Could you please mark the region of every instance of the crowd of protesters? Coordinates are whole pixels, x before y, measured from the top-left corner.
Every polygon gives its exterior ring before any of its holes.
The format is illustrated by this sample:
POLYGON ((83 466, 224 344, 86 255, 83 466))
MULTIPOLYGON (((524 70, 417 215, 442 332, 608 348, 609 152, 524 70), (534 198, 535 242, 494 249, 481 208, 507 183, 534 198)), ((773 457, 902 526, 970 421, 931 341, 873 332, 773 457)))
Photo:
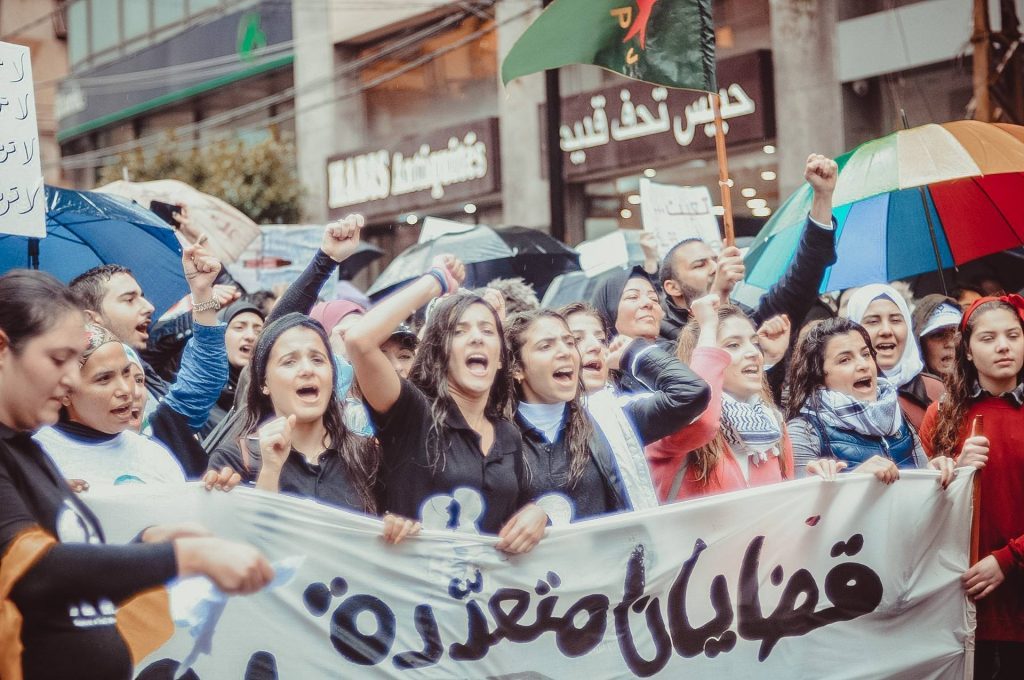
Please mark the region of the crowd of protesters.
POLYGON ((1003 293, 908 300, 895 287, 878 283, 848 293, 840 316, 809 320, 825 270, 837 260, 831 200, 838 172, 832 160, 812 154, 804 171, 815 195, 796 254, 786 274, 751 309, 730 299, 745 272, 740 251, 730 245, 717 254, 698 238, 671 247, 660 264, 609 272, 591 297, 556 309, 541 309, 533 292, 519 284, 465 290, 466 269, 455 254, 439 257, 419 278, 367 309, 346 301, 320 302, 320 288, 359 244, 362 219, 354 215, 326 227, 320 252, 270 309, 265 297, 241 297, 216 289, 221 266, 199 242, 185 249, 182 260, 193 311, 153 327, 152 309, 131 272, 113 264, 92 269, 65 286, 43 273, 14 270, 0 278, 0 647, 16 633, 19 653, 0 660, 0 672, 19 663, 26 677, 73 677, 81 663, 102 664, 103 677, 128 677, 131 660, 112 620, 82 629, 69 620, 68 603, 80 598, 117 604, 176 575, 204 574, 227 593, 251 593, 267 584, 273 571, 258 551, 191 526, 150 527, 130 545, 108 545, 87 501, 90 487, 130 483, 157 484, 201 480, 208 489, 227 491, 242 483, 380 517, 382 538, 394 544, 418 533, 429 506, 458 492, 479 500, 474 529, 497 536, 497 550, 526 553, 543 539, 546 527, 808 476, 871 475, 881 484, 897 484, 901 469, 932 468, 944 489, 960 467, 986 468, 981 477, 980 560, 963 575, 964 589, 978 604, 978 678, 1010 677, 1024 666, 1024 426, 1024 298, 1003 293), (70 512, 88 539, 75 542, 61 532, 70 512), (977 416, 984 416, 984 435, 971 429, 977 416), (187 337, 184 347, 166 340, 187 337))

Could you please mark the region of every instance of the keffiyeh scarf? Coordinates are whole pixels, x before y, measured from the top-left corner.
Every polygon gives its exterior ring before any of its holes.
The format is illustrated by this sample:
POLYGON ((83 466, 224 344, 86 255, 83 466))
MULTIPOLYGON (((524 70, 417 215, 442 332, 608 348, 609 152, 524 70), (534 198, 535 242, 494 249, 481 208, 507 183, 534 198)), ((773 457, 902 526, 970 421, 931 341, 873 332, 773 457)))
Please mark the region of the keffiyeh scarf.
POLYGON ((819 388, 814 399, 803 406, 802 411, 818 418, 827 426, 849 430, 865 436, 888 437, 899 433, 903 424, 902 414, 899 406, 897 388, 886 379, 878 378, 878 399, 874 402, 863 402, 849 395, 824 388, 819 388), (817 409, 811 407, 811 402, 816 402, 817 409))
POLYGON ((771 457, 778 457, 781 452, 782 425, 772 409, 759 395, 746 402, 737 400, 724 392, 722 398, 722 431, 726 440, 734 450, 746 452, 751 462, 756 465, 765 462, 771 457))

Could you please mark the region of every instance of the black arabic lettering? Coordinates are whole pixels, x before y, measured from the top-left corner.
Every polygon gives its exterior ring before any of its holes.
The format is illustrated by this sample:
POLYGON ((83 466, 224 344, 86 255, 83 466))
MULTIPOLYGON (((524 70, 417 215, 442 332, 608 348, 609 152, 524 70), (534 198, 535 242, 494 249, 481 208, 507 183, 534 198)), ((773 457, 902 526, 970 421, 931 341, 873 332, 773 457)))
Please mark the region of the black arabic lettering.
MULTIPOLYGON (((834 605, 816 612, 819 596, 818 587, 809 571, 799 568, 790 578, 774 611, 766 618, 762 613, 759 595, 758 571, 760 554, 765 537, 759 535, 751 541, 744 556, 741 568, 739 586, 739 636, 749 640, 762 640, 757 660, 765 661, 778 641, 784 637, 804 635, 818 628, 837 622, 851 620, 873 611, 881 601, 883 589, 879 576, 868 567, 859 563, 847 562, 837 565, 825 576, 825 594, 834 605)), ((780 585, 785 575, 780 565, 772 570, 770 578, 773 585, 780 585)), ((858 533, 849 542, 856 544, 859 536, 862 545, 862 538, 858 533)), ((839 553, 834 548, 833 557, 839 553)))
POLYGON ((332 617, 330 639, 336 650, 348 660, 359 665, 371 666, 378 664, 388 656, 396 636, 396 619, 392 610, 381 599, 368 595, 355 595, 345 600, 335 611, 332 617), (364 634, 356 627, 356 618, 365 611, 376 617, 377 629, 371 634, 364 634))
POLYGON ((737 639, 736 634, 730 630, 734 616, 732 604, 727 582, 723 575, 717 575, 713 580, 711 586, 711 602, 716 614, 712 620, 697 629, 691 626, 686 609, 686 595, 691 576, 701 553, 706 549, 707 545, 701 538, 695 542, 692 554, 684 563, 669 592, 667 607, 672 641, 676 653, 685 658, 691 658, 705 652, 710 659, 722 652, 732 651, 737 639))
POLYGON ((623 659, 632 672, 641 677, 648 677, 662 670, 670 659, 672 651, 672 643, 664 623, 659 604, 658 598, 650 598, 644 595, 645 585, 645 549, 643 545, 636 545, 627 563, 622 600, 616 606, 613 612, 616 634, 623 659), (655 654, 653 659, 647 660, 642 657, 634 641, 629 621, 630 608, 637 613, 646 610, 646 625, 655 645, 655 654))
POLYGON ((37 185, 37 187, 32 192, 27 200, 25 209, 19 211, 19 214, 26 214, 32 212, 41 189, 41 186, 37 185))
POLYGON ((30 108, 28 103, 29 93, 25 93, 23 97, 18 101, 20 112, 15 116, 17 120, 24 120, 28 118, 30 112, 30 108))
POLYGON ((419 651, 408 651, 397 654, 393 659, 394 666, 401 670, 418 669, 436 664, 442 656, 444 651, 437 623, 432 609, 429 605, 421 604, 415 608, 414 619, 415 627, 423 642, 423 648, 419 651))
POLYGON ((29 141, 25 142, 23 140, 22 144, 24 151, 25 159, 21 165, 25 165, 29 163, 34 159, 37 139, 38 138, 34 137, 29 141))

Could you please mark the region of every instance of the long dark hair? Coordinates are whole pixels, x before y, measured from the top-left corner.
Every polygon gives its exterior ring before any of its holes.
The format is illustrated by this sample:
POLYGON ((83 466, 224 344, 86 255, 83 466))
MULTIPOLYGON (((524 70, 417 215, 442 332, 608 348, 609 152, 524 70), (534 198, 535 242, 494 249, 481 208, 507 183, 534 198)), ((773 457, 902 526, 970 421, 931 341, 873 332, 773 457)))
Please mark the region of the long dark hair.
POLYGON ((80 301, 70 290, 47 272, 14 269, 0 277, 0 329, 5 335, 13 353, 18 354, 30 340, 49 331, 68 313, 75 312, 82 315, 80 301))
MULTIPOLYGON (((273 347, 284 333, 295 328, 304 328, 314 331, 323 344, 324 350, 331 361, 330 397, 323 418, 323 424, 330 440, 330 446, 339 453, 346 466, 351 479, 358 489, 367 511, 373 513, 377 509, 373 491, 379 459, 371 440, 354 435, 345 425, 342 402, 334 389, 337 370, 330 347, 328 336, 321 325, 306 315, 292 312, 267 325, 260 334, 250 360, 250 379, 248 387, 243 437, 255 434, 262 423, 275 413, 270 395, 264 394, 263 387, 266 383, 268 362, 273 347)), ((243 460, 247 460, 248 450, 243 440, 240 447, 243 460)))
MULTIPOLYGON (((974 364, 968 357, 970 343, 977 321, 982 314, 999 309, 1004 309, 1012 313, 1020 323, 1020 316, 1013 306, 1001 300, 994 300, 979 305, 972 313, 964 329, 957 334, 955 354, 952 370, 945 378, 945 392, 939 403, 938 409, 939 421, 932 439, 932 452, 933 456, 946 455, 954 456, 964 427, 967 413, 971 405, 971 395, 978 380, 978 371, 974 364)), ((1024 367, 1018 375, 1018 382, 1024 379, 1024 367)))
MULTIPOLYGON (((580 479, 591 456, 590 441, 593 431, 589 416, 583 404, 584 386, 579 375, 576 394, 567 404, 564 439, 569 456, 568 485, 574 488, 580 479)), ((555 320, 568 330, 568 325, 565 318, 557 312, 547 309, 516 313, 508 319, 505 335, 514 366, 524 368, 522 353, 526 334, 535 323, 546 318, 555 320)), ((523 400, 522 384, 514 383, 517 400, 523 400)))
POLYGON ((449 417, 458 407, 451 395, 448 380, 448 374, 452 343, 458 323, 464 313, 473 305, 482 304, 493 315, 500 344, 500 362, 485 409, 485 416, 492 420, 503 419, 511 421, 513 402, 509 367, 511 362, 501 321, 493 307, 481 297, 472 293, 461 292, 440 300, 432 309, 425 326, 409 376, 410 381, 427 396, 431 403, 431 425, 426 444, 428 462, 435 468, 443 468, 445 459, 443 430, 449 417))
MULTIPOLYGON (((689 453, 687 466, 697 470, 696 479, 700 484, 705 485, 710 481, 710 475, 728 449, 728 442, 724 433, 732 427, 723 419, 719 430, 709 443, 689 453)), ((676 352, 679 359, 686 364, 690 363, 699 338, 700 327, 696 319, 692 318, 680 332, 676 352)), ((747 322, 754 329, 753 324, 741 308, 725 303, 717 308, 717 323, 720 328, 730 318, 739 318, 747 322)), ((771 407, 777 419, 782 417, 776 406, 766 376, 762 373, 761 399, 771 407)), ((789 467, 786 456, 779 456, 778 459, 783 478, 788 479, 792 477, 792 471, 789 467)))
POLYGON ((852 332, 856 332, 863 338, 880 377, 881 373, 877 366, 876 354, 867 331, 859 324, 847 318, 838 317, 826 319, 815 325, 801 335, 796 346, 788 371, 789 399, 786 406, 786 420, 797 417, 805 403, 815 398, 816 390, 825 385, 825 352, 828 342, 834 337, 852 332))

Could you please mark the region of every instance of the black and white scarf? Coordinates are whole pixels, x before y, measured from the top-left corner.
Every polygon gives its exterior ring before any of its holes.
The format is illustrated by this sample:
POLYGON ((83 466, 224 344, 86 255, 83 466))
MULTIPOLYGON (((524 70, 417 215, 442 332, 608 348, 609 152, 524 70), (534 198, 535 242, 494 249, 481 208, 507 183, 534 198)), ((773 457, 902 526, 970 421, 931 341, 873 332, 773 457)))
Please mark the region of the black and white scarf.
POLYGON ((902 428, 903 422, 902 414, 899 406, 897 389, 894 384, 883 378, 878 378, 878 399, 873 402, 861 401, 849 395, 824 388, 819 388, 814 399, 810 400, 802 407, 801 411, 818 417, 826 426, 853 431, 866 436, 887 437, 897 435, 902 428), (816 402, 817 409, 812 408, 811 402, 816 402))
POLYGON ((746 402, 740 401, 723 392, 722 399, 722 428, 725 439, 736 452, 745 451, 752 463, 757 464, 767 461, 770 456, 779 457, 781 450, 782 426, 774 411, 759 395, 746 402))

